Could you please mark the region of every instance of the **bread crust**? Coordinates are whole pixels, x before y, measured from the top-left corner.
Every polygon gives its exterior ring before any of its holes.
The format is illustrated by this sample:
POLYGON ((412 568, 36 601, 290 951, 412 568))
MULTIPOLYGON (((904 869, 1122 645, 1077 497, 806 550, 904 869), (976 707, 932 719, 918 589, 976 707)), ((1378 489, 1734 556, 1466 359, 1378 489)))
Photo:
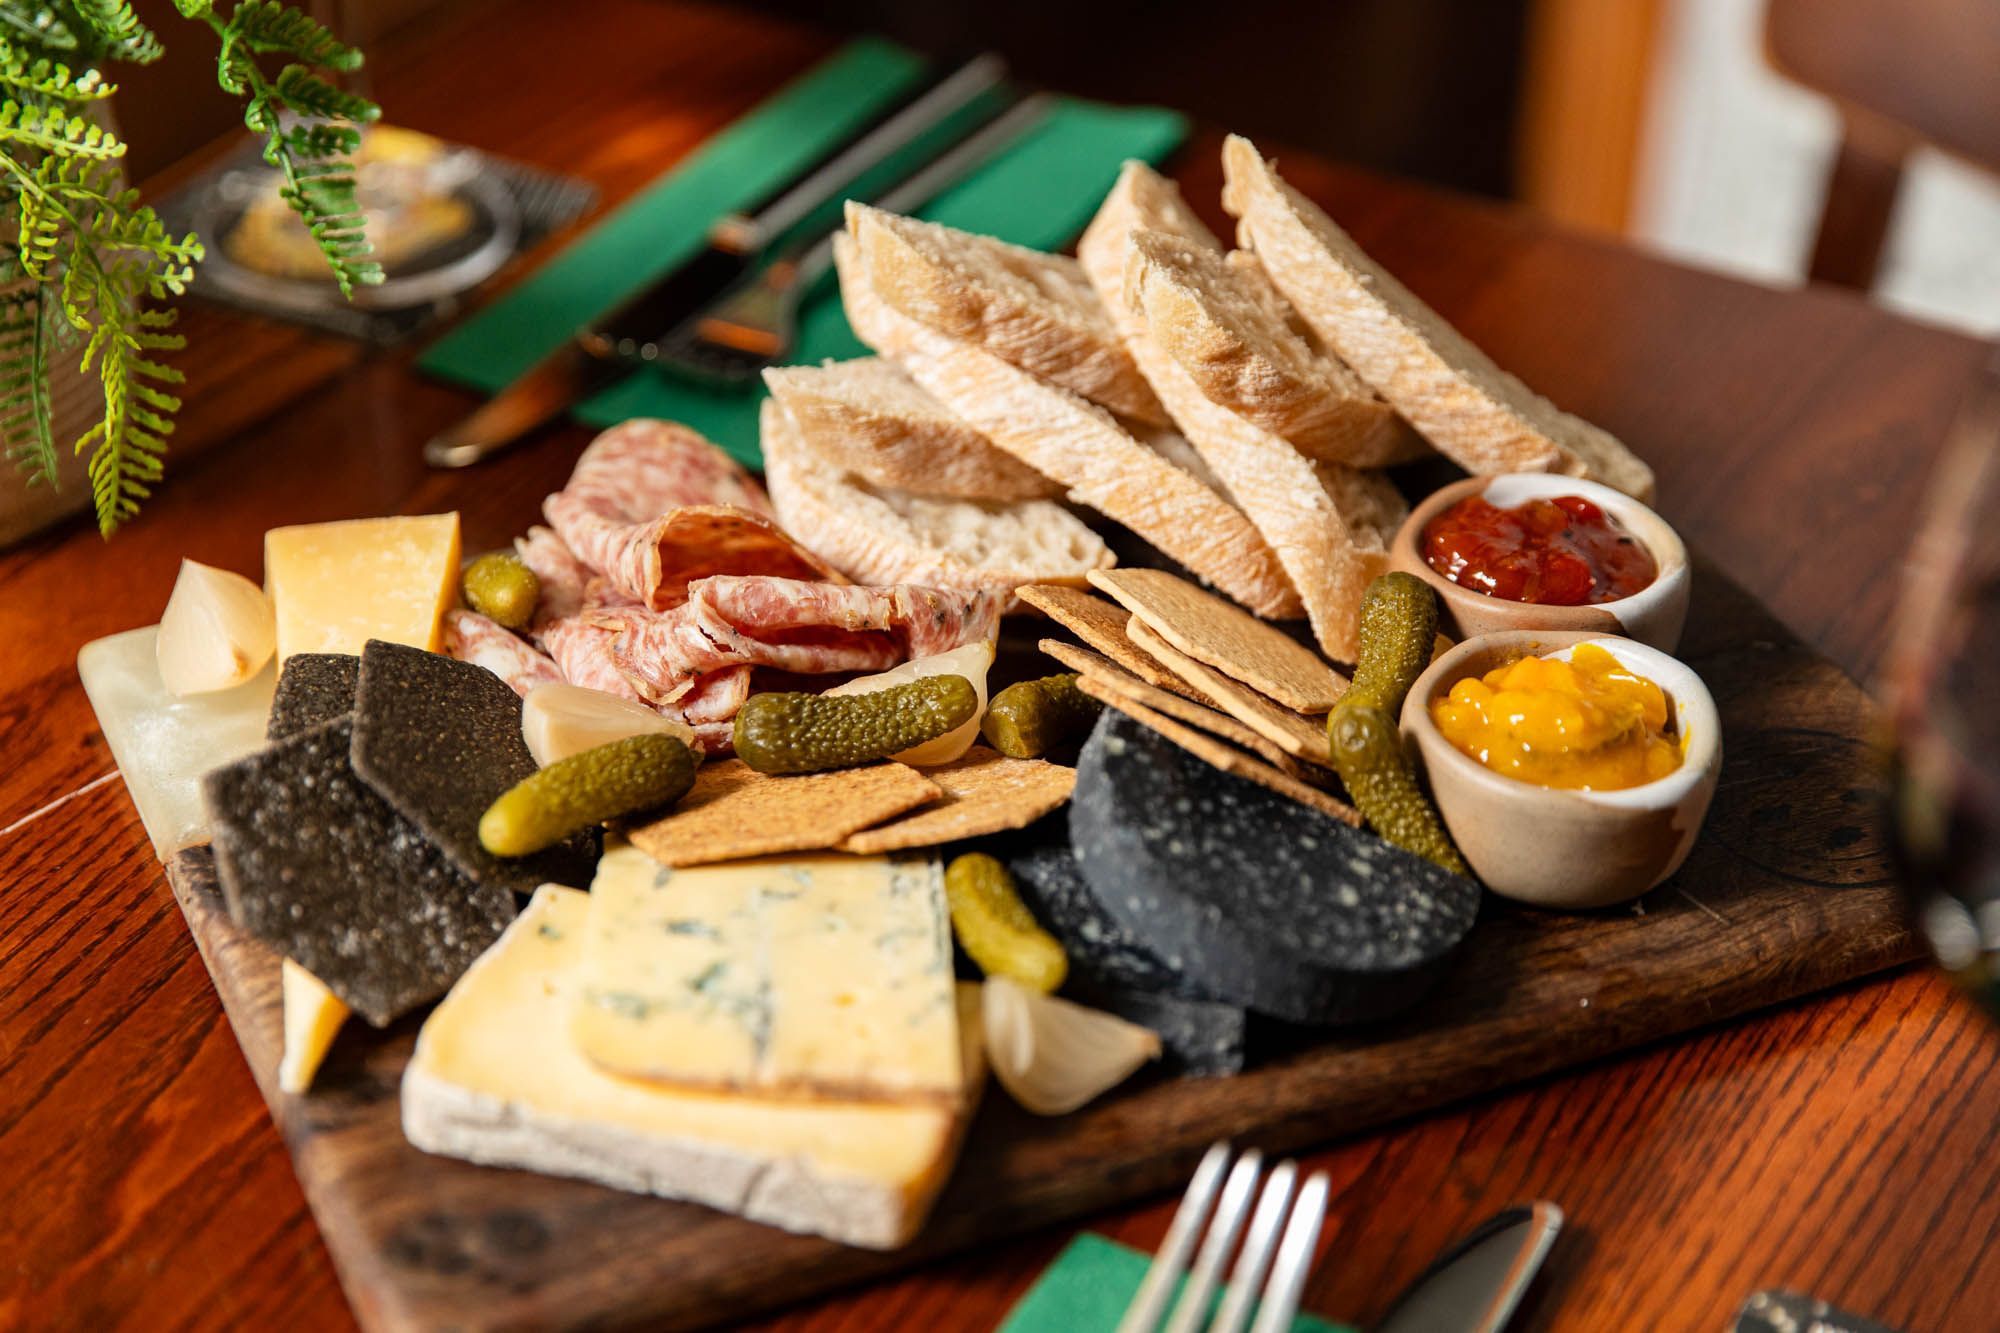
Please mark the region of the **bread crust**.
POLYGON ((811 450, 871 484, 917 494, 983 501, 1008 502, 1059 497, 1063 488, 996 446, 929 396, 892 364, 876 357, 812 366, 769 368, 763 376, 811 450))
POLYGON ((1067 390, 1036 378, 996 355, 943 334, 893 308, 874 292, 866 259, 851 237, 836 237, 835 256, 848 317, 858 335, 875 350, 898 361, 927 390, 1003 448, 1067 487, 1069 499, 1097 510, 1128 527, 1205 582, 1262 616, 1298 616, 1303 607, 1274 551, 1241 510, 1137 440, 1104 410, 1067 390))
POLYGON ((1288 185, 1249 140, 1232 135, 1224 146, 1225 208, 1238 220, 1239 242, 1253 250, 1273 282, 1320 339, 1375 388, 1439 450, 1472 472, 1547 471, 1589 477, 1646 500, 1654 492, 1652 471, 1611 434, 1560 409, 1505 371, 1366 254, 1320 208, 1288 185))
POLYGON ((1166 413, 1131 360, 1076 261, 852 203, 847 206, 848 229, 863 249, 878 296, 908 317, 981 348, 1026 371, 1136 421, 1166 425, 1166 413))

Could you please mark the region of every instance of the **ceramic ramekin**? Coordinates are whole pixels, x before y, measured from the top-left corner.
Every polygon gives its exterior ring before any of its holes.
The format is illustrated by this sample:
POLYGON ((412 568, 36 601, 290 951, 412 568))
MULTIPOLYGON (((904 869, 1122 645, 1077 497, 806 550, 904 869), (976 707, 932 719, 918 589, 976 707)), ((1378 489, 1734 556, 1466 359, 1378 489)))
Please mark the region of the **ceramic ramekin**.
POLYGON ((1719 718, 1712 697, 1696 673, 1665 653, 1636 641, 1581 631, 1507 631, 1467 640, 1442 656, 1415 682, 1402 711, 1401 728, 1415 746, 1445 824, 1475 873, 1494 893, 1540 906, 1573 909, 1605 907, 1641 895, 1679 869, 1694 841, 1716 788, 1722 753, 1719 718), (1433 722, 1429 706, 1459 682, 1528 655, 1564 657, 1579 643, 1598 643, 1629 669, 1660 684, 1673 709, 1678 733, 1685 737, 1683 764, 1673 774, 1638 787, 1602 792, 1546 788, 1496 773, 1451 744, 1433 722))
POLYGON ((1437 591, 1441 605, 1441 629, 1460 641, 1488 633, 1515 630, 1586 631, 1621 635, 1670 653, 1678 642, 1688 608, 1690 578, 1686 548, 1670 525, 1646 505, 1602 484, 1555 474, 1517 473, 1468 478, 1439 489, 1416 506, 1391 542, 1390 567, 1418 575, 1437 591), (1536 605, 1490 596, 1456 584, 1432 569, 1422 555, 1422 534, 1433 518, 1465 497, 1482 493, 1498 508, 1512 508, 1532 499, 1577 495, 1594 502, 1648 548, 1659 568, 1655 582, 1631 596, 1604 603, 1573 607, 1536 605))

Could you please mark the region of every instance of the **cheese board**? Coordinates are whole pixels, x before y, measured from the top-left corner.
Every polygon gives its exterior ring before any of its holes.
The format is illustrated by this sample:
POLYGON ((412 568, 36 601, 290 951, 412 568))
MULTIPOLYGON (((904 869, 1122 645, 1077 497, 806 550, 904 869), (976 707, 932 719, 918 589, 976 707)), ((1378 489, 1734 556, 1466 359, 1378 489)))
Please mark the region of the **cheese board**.
POLYGON ((1130 163, 1070 260, 854 205, 832 247, 850 322, 883 359, 776 373, 760 414, 765 483, 682 424, 634 419, 600 434, 512 549, 466 558, 455 513, 273 528, 263 585, 188 562, 158 625, 85 647, 84 682, 364 1325, 709 1324, 1169 1185, 1217 1137, 1285 1150, 1861 977, 1916 955, 1875 829, 1870 704, 1650 510, 1651 471, 1617 439, 1532 394, 1398 286, 1242 140, 1229 141, 1225 200, 1249 249, 1228 255, 1161 176, 1130 163))

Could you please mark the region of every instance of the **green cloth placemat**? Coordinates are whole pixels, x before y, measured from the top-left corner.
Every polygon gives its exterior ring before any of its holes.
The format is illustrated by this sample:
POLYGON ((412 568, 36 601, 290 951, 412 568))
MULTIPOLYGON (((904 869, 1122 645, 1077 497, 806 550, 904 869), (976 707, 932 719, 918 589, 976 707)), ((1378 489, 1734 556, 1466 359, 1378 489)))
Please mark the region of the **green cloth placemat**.
MULTIPOLYGON (((851 43, 722 132, 663 178, 617 209, 515 288, 437 342, 418 362, 429 373, 490 392, 500 389, 594 317, 698 251, 711 221, 762 196, 914 82, 922 72, 921 58, 888 42, 866 39, 851 43)), ((1158 162, 1183 140, 1187 122, 1176 113, 1150 108, 1120 108, 1063 99, 1021 139, 922 211, 928 218, 1041 249, 1065 247, 1086 224, 1126 157, 1158 162)), ((642 415, 681 420, 753 466, 757 466, 757 393, 720 393, 672 380, 656 371, 638 371, 578 406, 576 417, 599 427, 642 415)), ((831 281, 810 295, 801 312, 798 363, 862 355, 866 351, 848 328, 831 281)))
MULTIPOLYGON (((1076 1236, 1011 1311, 996 1333, 1112 1333, 1150 1265, 1151 1257, 1096 1234, 1086 1231, 1076 1236)), ((1302 1313, 1291 1324, 1292 1333, 1356 1333, 1351 1328, 1302 1313)))

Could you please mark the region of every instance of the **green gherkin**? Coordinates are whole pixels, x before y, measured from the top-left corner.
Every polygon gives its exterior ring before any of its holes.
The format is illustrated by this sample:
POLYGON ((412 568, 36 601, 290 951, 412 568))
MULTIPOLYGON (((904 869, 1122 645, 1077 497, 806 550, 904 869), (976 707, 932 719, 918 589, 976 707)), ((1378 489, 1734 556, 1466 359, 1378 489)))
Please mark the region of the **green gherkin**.
POLYGON ((981 732, 990 745, 1004 755, 1016 758, 1036 758, 1086 734, 1103 708, 1101 703, 1079 689, 1079 674, 1071 672, 1023 682, 1005 688, 990 702, 981 732))
POLYGON ((486 850, 496 856, 525 856, 553 845, 576 831, 624 815, 655 809, 681 799, 693 785, 696 761, 688 747, 675 736, 655 733, 626 737, 555 762, 516 784, 494 801, 480 820, 479 837, 486 850))
POLYGON ((1365 593, 1361 611, 1359 654, 1351 684, 1327 717, 1330 757, 1355 806, 1379 836, 1450 871, 1469 876, 1470 871, 1416 779, 1403 745, 1397 719, 1408 693, 1430 661, 1436 633, 1437 606, 1435 593, 1416 576, 1396 571, 1374 578, 1365 593))
POLYGON ((957 674, 926 677, 872 693, 838 696, 773 691, 751 697, 738 712, 732 729, 735 751, 748 767, 763 773, 803 773, 861 765, 902 752, 946 734, 970 721, 978 711, 979 696, 968 679, 957 674))
POLYGON ((462 574, 462 591, 468 608, 509 629, 520 630, 530 623, 541 591, 537 576, 514 553, 495 552, 477 557, 462 574))
POLYGON ((966 953, 988 976, 1005 976, 1046 995, 1059 989, 1067 975, 1067 960, 1061 944, 1038 924, 1019 895, 1011 874, 1001 862, 986 853, 968 853, 955 858, 945 870, 945 891, 954 932, 966 953))

